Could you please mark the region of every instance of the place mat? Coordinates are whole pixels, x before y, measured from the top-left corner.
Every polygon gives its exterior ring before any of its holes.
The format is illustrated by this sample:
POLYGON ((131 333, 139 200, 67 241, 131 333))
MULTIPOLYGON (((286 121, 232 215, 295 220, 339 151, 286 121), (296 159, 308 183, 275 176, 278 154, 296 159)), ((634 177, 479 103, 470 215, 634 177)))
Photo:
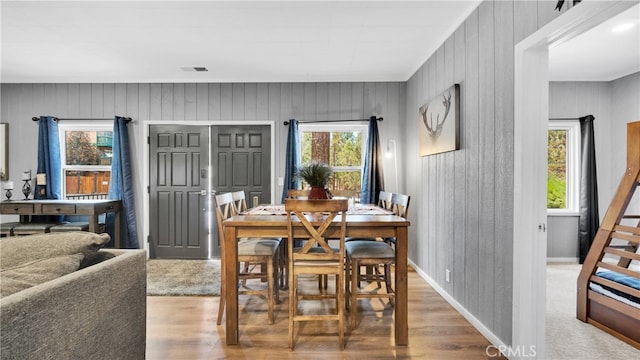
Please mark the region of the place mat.
MULTIPOLYGON (((346 214, 374 215, 390 215, 394 212, 379 207, 373 204, 355 204, 350 206, 346 214)), ((284 204, 270 204, 266 205, 260 205, 241 213, 245 215, 286 215, 286 212, 284 208, 284 204)))

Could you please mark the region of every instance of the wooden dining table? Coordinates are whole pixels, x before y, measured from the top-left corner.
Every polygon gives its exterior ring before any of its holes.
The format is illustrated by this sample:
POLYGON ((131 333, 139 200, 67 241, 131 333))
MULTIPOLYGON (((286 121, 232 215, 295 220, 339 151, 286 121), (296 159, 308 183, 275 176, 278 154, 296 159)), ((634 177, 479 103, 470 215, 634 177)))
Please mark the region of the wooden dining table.
MULTIPOLYGON (((396 258, 395 271, 395 290, 396 294, 394 328, 395 344, 399 346, 406 346, 408 342, 408 295, 407 270, 408 227, 411 223, 405 218, 395 215, 384 209, 368 204, 357 204, 351 207, 346 215, 346 237, 374 238, 378 237, 389 238, 396 238, 395 251, 396 258)), ((237 259, 237 244, 239 238, 248 237, 288 237, 287 217, 282 204, 274 205, 261 205, 240 214, 231 217, 224 221, 225 249, 225 254, 223 259, 226 273, 226 285, 225 289, 226 303, 226 345, 234 345, 239 343, 238 275, 239 267, 237 259)), ((330 226, 327 236, 339 233, 339 216, 333 222, 334 226, 330 226)), ((294 228, 294 238, 297 232, 294 228)))

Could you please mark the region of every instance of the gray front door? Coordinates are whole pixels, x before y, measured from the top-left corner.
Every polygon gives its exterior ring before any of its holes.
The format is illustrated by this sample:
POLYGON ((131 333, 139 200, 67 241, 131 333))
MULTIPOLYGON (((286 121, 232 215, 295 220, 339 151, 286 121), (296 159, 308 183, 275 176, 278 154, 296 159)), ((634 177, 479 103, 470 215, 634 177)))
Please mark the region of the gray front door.
MULTIPOLYGON (((269 203, 271 199, 271 184, 270 180, 271 156, 271 138, 270 127, 266 125, 226 125, 212 127, 212 165, 214 190, 218 193, 224 193, 234 191, 245 191, 247 205, 251 207, 258 204, 269 203)), ((216 229, 213 233, 214 243, 219 250, 219 242, 217 234, 217 224, 215 224, 216 229)))
POLYGON ((210 191, 221 193, 240 190, 245 191, 248 206, 271 202, 270 168, 271 164, 271 134, 269 125, 226 125, 222 126, 178 125, 151 125, 149 129, 150 210, 149 235, 150 258, 170 258, 205 259, 220 256, 217 225, 210 191), (210 162, 212 171, 208 171, 210 162))
POLYGON ((150 258, 208 259, 210 250, 209 230, 207 225, 211 223, 210 198, 208 194, 209 184, 209 126, 162 125, 152 125, 149 130, 150 178, 149 190, 150 196, 150 240, 150 258))

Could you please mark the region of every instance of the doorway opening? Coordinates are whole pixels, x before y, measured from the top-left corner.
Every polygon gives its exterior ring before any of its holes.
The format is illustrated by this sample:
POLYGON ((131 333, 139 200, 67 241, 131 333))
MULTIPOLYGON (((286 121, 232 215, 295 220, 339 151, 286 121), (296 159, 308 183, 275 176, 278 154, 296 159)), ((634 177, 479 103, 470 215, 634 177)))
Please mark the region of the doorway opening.
POLYGON ((565 41, 601 23, 634 5, 634 2, 618 1, 614 2, 584 2, 551 22, 516 45, 514 53, 514 91, 514 252, 513 289, 513 319, 512 348, 530 348, 534 346, 538 357, 543 358, 545 354, 546 244, 546 164, 548 104, 548 50, 551 45, 565 41))

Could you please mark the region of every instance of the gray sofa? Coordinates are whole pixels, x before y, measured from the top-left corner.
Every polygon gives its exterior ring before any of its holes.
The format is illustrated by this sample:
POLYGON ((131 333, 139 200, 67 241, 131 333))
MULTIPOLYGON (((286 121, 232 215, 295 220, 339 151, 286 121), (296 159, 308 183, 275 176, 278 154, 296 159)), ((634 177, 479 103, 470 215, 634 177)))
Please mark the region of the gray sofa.
POLYGON ((0 261, 2 297, 0 301, 0 359, 144 359, 146 340, 146 255, 144 250, 127 250, 99 249, 109 239, 108 235, 79 232, 29 236, 0 239, 0 261), (8 290, 13 284, 18 288, 8 290), (25 273, 30 273, 25 281, 25 273))

